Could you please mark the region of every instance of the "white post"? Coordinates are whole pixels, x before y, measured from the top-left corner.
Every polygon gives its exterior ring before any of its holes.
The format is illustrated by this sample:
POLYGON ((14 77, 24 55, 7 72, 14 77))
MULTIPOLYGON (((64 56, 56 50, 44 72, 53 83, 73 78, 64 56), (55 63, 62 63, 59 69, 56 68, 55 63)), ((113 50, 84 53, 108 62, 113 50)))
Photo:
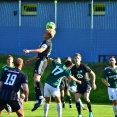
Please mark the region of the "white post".
POLYGON ((55 19, 56 29, 57 27, 57 0, 54 1, 55 5, 55 19))
POLYGON ((91 31, 90 36, 91 34, 90 39, 90 50, 91 48, 90 57, 90 61, 92 62, 90 62, 92 66, 93 53, 92 43, 93 45, 92 40, 93 42, 93 0, 91 2, 91 31))
POLYGON ((93 29, 93 0, 92 0, 91 5, 91 29, 93 29))
POLYGON ((19 26, 21 26, 21 0, 19 0, 19 26))
POLYGON ((21 47, 21 35, 20 31, 21 25, 21 0, 19 0, 19 25, 18 32, 19 30, 18 35, 18 55, 20 55, 21 47))

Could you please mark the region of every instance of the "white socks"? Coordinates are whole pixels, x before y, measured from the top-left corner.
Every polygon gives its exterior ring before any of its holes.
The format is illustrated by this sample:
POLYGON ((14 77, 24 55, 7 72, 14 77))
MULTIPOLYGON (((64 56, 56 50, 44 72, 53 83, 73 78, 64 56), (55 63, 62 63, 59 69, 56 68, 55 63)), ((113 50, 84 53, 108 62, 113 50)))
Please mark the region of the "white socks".
MULTIPOLYGON (((62 108, 61 103, 57 103, 57 105, 58 117, 62 117, 62 108)), ((47 117, 48 115, 49 105, 50 104, 46 103, 44 105, 44 117, 47 117)))
POLYGON ((44 117, 47 117, 49 108, 49 104, 47 103, 45 103, 44 106, 44 117))
POLYGON ((82 107, 84 107, 83 103, 82 102, 80 98, 79 100, 81 108, 82 107))
POLYGON ((61 103, 57 103, 57 105, 58 117, 62 117, 62 108, 61 103))
POLYGON ((113 110, 115 115, 117 115, 117 105, 113 105, 113 110))

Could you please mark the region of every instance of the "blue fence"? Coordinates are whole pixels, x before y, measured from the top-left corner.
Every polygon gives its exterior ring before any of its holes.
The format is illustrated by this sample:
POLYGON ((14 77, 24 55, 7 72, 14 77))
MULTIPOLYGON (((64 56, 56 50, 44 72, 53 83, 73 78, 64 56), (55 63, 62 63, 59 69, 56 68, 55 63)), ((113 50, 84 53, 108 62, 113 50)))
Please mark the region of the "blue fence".
MULTIPOLYGON (((108 54, 115 55, 117 54, 116 50, 117 36, 117 2, 95 2, 98 3, 102 3, 106 4, 106 15, 104 16, 94 16, 94 27, 92 31, 91 32, 90 20, 91 22, 91 17, 89 14, 89 6, 90 2, 67 2, 69 3, 62 2, 58 2, 57 7, 57 27, 56 31, 57 31, 56 35, 54 39, 52 39, 53 45, 53 49, 50 57, 54 57, 58 56, 62 58, 63 59, 67 56, 71 56, 73 59, 73 57, 76 52, 81 54, 83 57, 83 61, 88 62, 97 62, 98 60, 98 55, 101 54, 108 54)), ((18 2, 0 2, 0 41, 0 53, 3 54, 11 54, 24 55, 22 51, 24 48, 27 49, 33 49, 38 48, 39 44, 43 41, 43 33, 45 30, 45 24, 49 21, 55 21, 55 7, 53 2, 40 2, 42 3, 36 2, 22 2, 22 4, 25 3, 36 3, 38 11, 37 12, 37 16, 22 16, 21 19, 21 25, 19 28, 18 24, 19 18, 18 13, 18 2), (17 15, 14 15, 14 11, 17 11, 17 15)), ((32 56, 35 54, 28 54, 28 56, 32 56)))

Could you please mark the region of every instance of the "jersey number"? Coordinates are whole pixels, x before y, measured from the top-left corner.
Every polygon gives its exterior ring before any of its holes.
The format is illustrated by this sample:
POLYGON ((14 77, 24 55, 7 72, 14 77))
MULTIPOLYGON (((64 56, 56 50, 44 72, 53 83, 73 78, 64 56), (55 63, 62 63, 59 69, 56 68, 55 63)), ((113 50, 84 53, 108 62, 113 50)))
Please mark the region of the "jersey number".
POLYGON ((17 75, 15 74, 13 74, 9 73, 8 75, 7 73, 7 78, 4 84, 9 85, 11 85, 11 87, 14 83, 16 79, 17 75))
POLYGON ((52 70, 54 71, 50 72, 53 73, 55 75, 57 75, 63 72, 63 69, 61 68, 58 67, 60 66, 56 66, 56 68, 52 70))

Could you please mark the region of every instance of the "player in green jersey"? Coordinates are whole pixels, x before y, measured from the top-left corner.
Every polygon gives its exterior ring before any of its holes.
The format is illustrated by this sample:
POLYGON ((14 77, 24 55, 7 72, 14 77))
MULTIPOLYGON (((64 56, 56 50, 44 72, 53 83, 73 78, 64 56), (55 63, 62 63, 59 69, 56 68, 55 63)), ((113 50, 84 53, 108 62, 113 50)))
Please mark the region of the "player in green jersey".
POLYGON ((108 94, 109 98, 112 102, 113 106, 113 110, 115 115, 115 117, 117 117, 117 71, 116 60, 114 56, 111 56, 109 59, 109 65, 111 66, 106 67, 103 72, 102 77, 102 81, 108 88, 107 87, 108 91, 108 94))
POLYGON ((65 65, 63 65, 55 60, 54 60, 50 58, 49 57, 48 61, 52 62, 53 67, 50 74, 48 76, 45 82, 44 91, 45 102, 44 107, 44 117, 47 117, 48 115, 49 105, 51 98, 51 96, 53 96, 57 104, 58 117, 62 117, 62 110, 61 103, 60 94, 60 90, 59 86, 61 81, 61 79, 63 76, 67 76, 66 77, 76 81, 77 83, 81 84, 81 82, 72 76, 71 73, 70 68, 72 67, 72 63, 69 61, 65 62, 65 65))
POLYGON ((3 66, 1 71, 0 72, 0 78, 2 76, 3 72, 11 68, 14 68, 13 61, 13 57, 10 55, 8 55, 7 58, 6 62, 7 60, 7 64, 3 66))

